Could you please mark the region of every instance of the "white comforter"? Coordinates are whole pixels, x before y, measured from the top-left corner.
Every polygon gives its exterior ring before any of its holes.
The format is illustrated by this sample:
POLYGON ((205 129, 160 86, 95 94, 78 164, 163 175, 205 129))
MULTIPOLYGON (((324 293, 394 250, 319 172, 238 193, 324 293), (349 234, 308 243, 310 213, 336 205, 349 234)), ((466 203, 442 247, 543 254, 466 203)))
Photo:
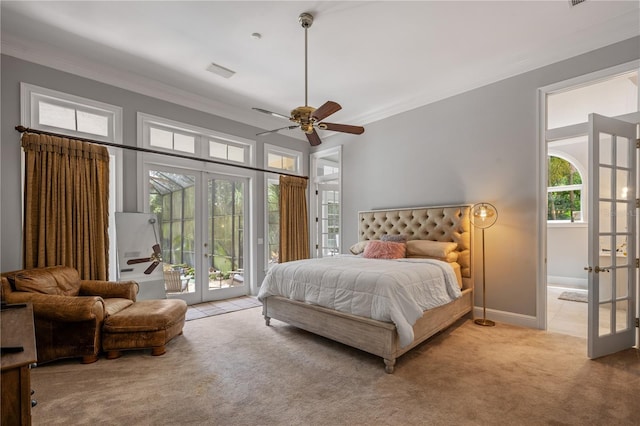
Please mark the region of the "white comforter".
POLYGON ((461 296, 455 273, 452 267, 445 262, 428 259, 404 259, 388 260, 368 259, 357 256, 341 255, 338 256, 289 262, 273 266, 267 274, 259 290, 258 299, 263 302, 267 296, 277 295, 304 302, 319 305, 339 311, 387 322, 393 322, 396 326, 402 347, 409 345, 414 337, 412 325, 422 316, 423 311, 448 303, 461 296))

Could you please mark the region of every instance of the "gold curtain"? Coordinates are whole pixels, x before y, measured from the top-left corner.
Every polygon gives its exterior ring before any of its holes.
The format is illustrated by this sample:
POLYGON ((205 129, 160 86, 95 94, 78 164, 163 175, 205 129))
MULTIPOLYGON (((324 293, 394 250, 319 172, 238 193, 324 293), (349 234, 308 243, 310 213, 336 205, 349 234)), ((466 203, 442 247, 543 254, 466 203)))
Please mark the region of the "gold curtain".
POLYGON ((309 258, 309 241, 308 218, 306 200, 307 179, 293 176, 280 176, 280 250, 279 263, 290 261, 309 258))
POLYGON ((109 154, 105 147, 78 140, 28 133, 22 135, 22 146, 25 152, 24 225, 23 263, 25 268, 65 265, 77 269, 82 279, 108 280, 108 222, 109 154))

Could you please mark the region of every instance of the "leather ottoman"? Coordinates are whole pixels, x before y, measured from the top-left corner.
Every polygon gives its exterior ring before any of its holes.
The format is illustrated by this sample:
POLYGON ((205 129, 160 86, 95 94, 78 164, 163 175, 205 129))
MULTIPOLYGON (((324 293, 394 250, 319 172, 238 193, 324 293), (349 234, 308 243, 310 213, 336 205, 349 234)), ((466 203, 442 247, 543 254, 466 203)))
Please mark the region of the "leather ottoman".
POLYGON ((162 355, 166 352, 165 345, 176 336, 182 334, 187 306, 185 301, 177 299, 158 299, 156 300, 144 300, 136 302, 127 308, 113 315, 109 316, 104 320, 102 338, 102 348, 107 354, 107 359, 118 358, 121 354, 120 350, 141 349, 151 349, 154 356, 162 355))

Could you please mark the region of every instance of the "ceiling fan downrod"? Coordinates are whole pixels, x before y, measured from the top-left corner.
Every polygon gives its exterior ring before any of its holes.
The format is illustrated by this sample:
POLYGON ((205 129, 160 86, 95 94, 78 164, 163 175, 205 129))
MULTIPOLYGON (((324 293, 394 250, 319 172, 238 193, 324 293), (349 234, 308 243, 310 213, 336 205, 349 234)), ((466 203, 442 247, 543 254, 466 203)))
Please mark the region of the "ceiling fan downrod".
POLYGON ((307 31, 311 26, 313 22, 313 16, 308 13, 303 13, 299 15, 299 21, 301 25, 305 31, 305 106, 308 106, 308 40, 307 31))

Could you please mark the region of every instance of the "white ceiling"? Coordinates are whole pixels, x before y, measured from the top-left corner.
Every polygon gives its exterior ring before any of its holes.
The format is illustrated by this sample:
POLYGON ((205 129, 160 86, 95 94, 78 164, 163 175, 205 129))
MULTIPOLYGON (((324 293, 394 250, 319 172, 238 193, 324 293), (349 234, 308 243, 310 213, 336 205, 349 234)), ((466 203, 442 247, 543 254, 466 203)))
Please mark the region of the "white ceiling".
MULTIPOLYGON (((327 100, 337 101, 344 108, 330 117, 332 122, 362 125, 462 92, 614 43, 640 34, 640 1, 589 1, 570 8, 568 0, 540 1, 317 1, 295 2, 287 1, 111 2, 1 1, 1 52, 213 113, 265 129, 284 126, 288 122, 253 111, 250 107, 259 107, 287 115, 291 109, 304 104, 304 31, 297 20, 300 12, 309 12, 316 18, 309 31, 309 104, 318 107, 327 100), (237 72, 228 80, 205 70, 212 62, 237 72), (255 32, 262 34, 261 40, 250 37, 255 32)), ((284 131, 292 137, 300 131, 284 131)))

